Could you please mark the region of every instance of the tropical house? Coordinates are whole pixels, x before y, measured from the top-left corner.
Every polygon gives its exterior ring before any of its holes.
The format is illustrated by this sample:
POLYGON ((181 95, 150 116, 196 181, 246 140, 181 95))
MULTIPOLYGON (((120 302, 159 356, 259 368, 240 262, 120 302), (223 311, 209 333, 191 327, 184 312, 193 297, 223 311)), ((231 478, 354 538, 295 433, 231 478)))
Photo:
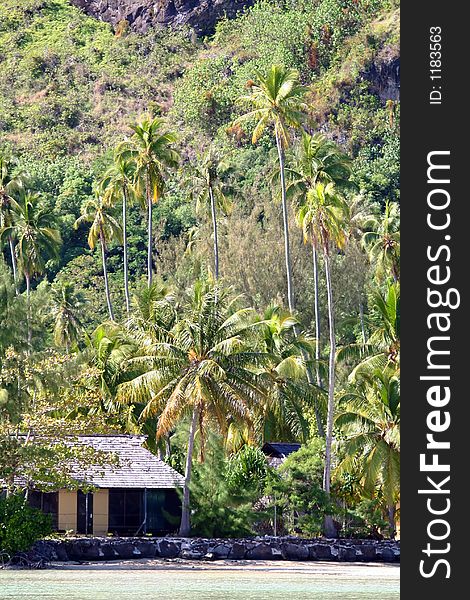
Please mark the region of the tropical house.
POLYGON ((74 479, 83 482, 85 491, 68 489, 61 489, 48 492, 31 489, 28 493, 28 500, 31 505, 51 514, 55 528, 60 532, 70 531, 83 534, 104 535, 109 533, 120 535, 164 534, 177 530, 181 516, 181 500, 177 489, 183 487, 184 478, 143 446, 147 436, 141 435, 78 435, 72 443, 88 445, 100 453, 111 453, 117 460, 112 464, 82 468, 78 464, 74 469, 74 479), (92 485, 92 491, 87 490, 92 485))
POLYGON ((279 467, 289 455, 299 450, 302 444, 298 443, 276 442, 265 442, 261 449, 267 458, 268 464, 273 467, 279 467))

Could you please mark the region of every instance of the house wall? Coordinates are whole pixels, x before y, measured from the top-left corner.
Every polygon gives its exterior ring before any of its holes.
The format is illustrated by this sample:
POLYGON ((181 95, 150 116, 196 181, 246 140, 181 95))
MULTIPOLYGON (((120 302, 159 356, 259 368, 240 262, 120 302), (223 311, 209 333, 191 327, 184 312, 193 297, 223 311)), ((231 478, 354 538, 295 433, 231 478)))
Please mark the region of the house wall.
POLYGON ((71 530, 75 531, 77 527, 77 496, 76 491, 73 491, 61 489, 59 490, 58 511, 58 530, 71 530))
POLYGON ((108 519, 109 497, 109 493, 108 489, 99 489, 94 492, 93 497, 93 535, 105 535, 108 531, 108 519))

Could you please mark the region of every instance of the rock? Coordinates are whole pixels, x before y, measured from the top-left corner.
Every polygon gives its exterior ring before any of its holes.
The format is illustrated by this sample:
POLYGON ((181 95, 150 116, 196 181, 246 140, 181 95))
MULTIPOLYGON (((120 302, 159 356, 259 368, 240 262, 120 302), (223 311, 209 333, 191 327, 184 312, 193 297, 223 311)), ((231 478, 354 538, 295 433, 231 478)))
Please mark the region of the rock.
POLYGON ((157 556, 164 558, 175 558, 179 556, 180 552, 180 547, 175 542, 165 540, 161 540, 158 544, 157 556))
POLYGON ((302 545, 290 542, 289 543, 283 544, 281 548, 283 554, 283 558, 287 560, 297 560, 299 561, 304 560, 308 560, 309 556, 309 549, 306 545, 302 545))
POLYGON ((280 549, 264 543, 261 543, 256 545, 250 550, 246 553, 246 559, 265 560, 271 560, 282 559, 282 554, 280 549))
POLYGON ((241 560, 245 558, 247 550, 246 546, 243 544, 238 542, 234 542, 231 547, 228 558, 234 560, 241 560))
POLYGON ((139 32, 145 32, 149 27, 163 25, 177 26, 182 25, 189 25, 200 35, 212 34, 216 23, 222 16, 233 17, 244 8, 254 4, 254 0, 116 0, 71 0, 73 4, 81 8, 88 14, 116 26, 122 21, 126 21, 133 30, 139 32))
POLYGON ((349 546, 340 546, 338 549, 338 560, 348 562, 355 562, 358 558, 356 548, 349 546))

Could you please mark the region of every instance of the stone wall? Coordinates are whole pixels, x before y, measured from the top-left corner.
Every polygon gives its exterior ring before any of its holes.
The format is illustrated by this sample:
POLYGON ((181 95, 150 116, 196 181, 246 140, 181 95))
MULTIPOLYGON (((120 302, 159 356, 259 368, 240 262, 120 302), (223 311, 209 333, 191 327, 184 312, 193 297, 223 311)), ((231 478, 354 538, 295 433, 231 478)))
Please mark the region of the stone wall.
POLYGON ((400 562, 400 542, 365 540, 345 540, 301 539, 293 537, 264 537, 240 539, 212 539, 190 538, 84 538, 84 537, 37 541, 30 554, 30 560, 61 561, 89 561, 124 560, 146 558, 176 558, 196 560, 217 560, 221 559, 236 560, 280 560, 368 562, 400 562))

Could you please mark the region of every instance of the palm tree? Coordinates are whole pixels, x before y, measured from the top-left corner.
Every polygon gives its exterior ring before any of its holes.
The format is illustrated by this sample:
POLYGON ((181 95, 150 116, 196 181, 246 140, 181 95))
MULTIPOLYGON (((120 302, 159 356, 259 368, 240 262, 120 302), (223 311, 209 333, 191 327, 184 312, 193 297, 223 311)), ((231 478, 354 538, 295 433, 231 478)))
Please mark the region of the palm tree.
POLYGON ((19 264, 25 278, 28 310, 28 342, 31 346, 32 331, 31 326, 31 305, 30 301, 31 281, 34 276, 44 273, 47 260, 58 258, 62 240, 58 230, 51 226, 52 218, 50 212, 42 204, 39 194, 28 192, 21 194, 20 201, 9 199, 12 213, 12 222, 9 226, 2 228, 1 234, 2 238, 17 240, 16 252, 19 264))
POLYGON ((296 329, 299 324, 289 312, 279 306, 273 305, 264 310, 260 323, 260 338, 259 349, 269 357, 269 361, 264 367, 264 372, 271 383, 270 392, 264 403, 260 404, 255 411, 256 429, 261 442, 277 440, 275 439, 306 441, 309 433, 309 425, 305 415, 306 409, 317 404, 322 395, 322 390, 310 384, 307 375, 308 368, 305 357, 312 357, 314 353, 312 340, 305 336, 296 335, 296 329))
POLYGON ((278 152, 283 219, 288 306, 292 314, 295 308, 290 251, 285 173, 285 151, 290 142, 289 127, 298 128, 303 118, 303 112, 306 108, 303 99, 306 89, 300 84, 298 72, 279 65, 273 65, 264 76, 258 73, 257 82, 250 82, 251 94, 238 97, 238 103, 247 105, 253 109, 235 120, 235 124, 248 121, 257 121, 252 136, 252 142, 256 143, 269 125, 273 128, 278 152))
POLYGON ((348 378, 352 384, 361 376, 372 373, 377 369, 384 371, 392 369, 396 376, 400 374, 400 282, 389 282, 386 291, 377 290, 373 291, 371 304, 372 312, 369 327, 371 332, 365 344, 351 344, 339 349, 337 356, 338 361, 354 361, 358 362, 348 378))
POLYGON ((390 272, 394 281, 398 281, 400 276, 399 265, 400 267, 400 211, 398 203, 387 201, 385 205, 385 210, 383 215, 379 217, 373 216, 365 223, 364 227, 372 229, 364 234, 363 239, 364 246, 368 250, 371 262, 375 263, 377 279, 379 280, 385 275, 390 272))
POLYGON ((65 347, 68 354, 72 347, 78 340, 83 327, 79 317, 80 312, 84 302, 83 295, 75 292, 73 283, 68 282, 59 282, 52 285, 53 316, 55 320, 54 333, 54 342, 59 347, 65 347))
POLYGON ((135 131, 128 143, 122 145, 119 151, 123 159, 133 161, 135 165, 135 176, 136 190, 144 193, 148 216, 148 253, 147 259, 148 287, 152 284, 153 265, 152 256, 153 239, 152 232, 152 206, 163 196, 165 185, 165 177, 169 168, 177 168, 179 156, 173 146, 176 141, 176 135, 170 132, 162 133, 164 122, 161 118, 145 118, 130 127, 135 131))
POLYGON ((136 172, 135 163, 128 159, 121 153, 122 145, 116 148, 112 165, 105 174, 101 183, 101 187, 103 191, 103 202, 112 206, 122 200, 122 223, 124 263, 124 285, 126 308, 127 315, 129 316, 130 310, 129 280, 128 275, 127 220, 127 205, 135 196, 135 190, 134 185, 136 172))
MULTIPOLYGON (((333 183, 326 184, 319 182, 309 189, 297 213, 299 224, 301 222, 305 238, 310 236, 315 245, 322 248, 325 271, 328 307, 329 337, 330 346, 328 376, 328 398, 324 479, 323 483, 325 492, 329 495, 331 484, 332 436, 335 405, 334 393, 335 389, 335 364, 336 344, 333 293, 331 278, 330 253, 332 248, 342 248, 346 241, 346 235, 345 226, 348 220, 349 212, 348 206, 344 198, 335 188, 333 183)), ((334 529, 331 517, 325 517, 325 533, 329 536, 334 536, 334 529)))
MULTIPOLYGON (((20 173, 14 176, 11 174, 12 163, 6 155, 0 153, 0 230, 6 227, 11 226, 13 217, 11 205, 12 199, 17 198, 19 193, 23 192, 25 180, 25 173, 20 173)), ((14 281, 17 295, 18 293, 18 282, 16 258, 14 248, 14 240, 11 233, 8 238, 14 281)))
POLYGON ((343 408, 334 421, 343 431, 346 437, 344 448, 346 457, 338 467, 338 473, 351 471, 359 461, 359 475, 362 481, 364 491, 370 496, 375 496, 379 490, 386 502, 390 529, 390 538, 395 536, 395 508, 399 488, 400 470, 400 391, 399 378, 392 372, 377 370, 355 383, 354 390, 342 397, 343 408))
POLYGON ((266 392, 262 384, 262 378, 255 372, 265 357, 260 353, 252 352, 247 341, 253 331, 252 310, 235 310, 226 290, 199 282, 193 288, 191 299, 185 307, 184 315, 170 330, 166 341, 153 342, 143 349, 142 355, 128 361, 131 371, 139 367, 143 370, 140 375, 120 385, 118 389, 118 400, 137 404, 146 403, 141 418, 146 419, 158 416, 157 437, 167 436, 182 419, 189 418, 190 425, 185 470, 185 478, 180 535, 187 536, 190 530, 190 486, 195 437, 198 431, 200 449, 202 458, 208 428, 212 425, 223 433, 227 432, 230 422, 252 423, 252 407, 265 396, 266 392))
POLYGON ((101 196, 95 195, 95 198, 87 201, 82 208, 82 214, 74 223, 75 230, 83 223, 88 222, 92 224, 89 231, 88 238, 88 245, 92 251, 98 242, 100 243, 107 305, 110 320, 114 320, 112 305, 110 295, 108 277, 106 263, 106 256, 107 244, 113 240, 122 241, 122 231, 120 225, 110 213, 108 205, 105 205, 101 196))
MULTIPOLYGON (((333 183, 338 189, 351 187, 351 161, 347 155, 343 153, 337 145, 320 134, 311 135, 304 131, 302 137, 291 158, 291 166, 286 171, 288 179, 287 192, 289 196, 293 198, 296 204, 302 206, 305 202, 307 193, 319 182, 324 184, 333 183)), ((319 296, 318 255, 318 242, 308 229, 311 224, 304 227, 302 212, 296 214, 298 224, 304 231, 304 238, 306 242, 310 240, 312 248, 312 257, 314 281, 314 303, 316 346, 316 377, 318 386, 322 387, 321 375, 319 367, 320 361, 320 319, 319 296)), ((323 435, 323 426, 316 408, 317 426, 320 434, 323 435)))
POLYGON ((194 167, 189 174, 186 185, 190 190, 190 195, 196 199, 196 213, 207 206, 209 206, 211 214, 214 240, 214 276, 217 281, 219 277, 218 227, 217 224, 217 209, 226 214, 230 212, 232 205, 228 195, 231 191, 227 184, 223 181, 223 176, 229 170, 229 166, 226 160, 220 158, 215 151, 211 148, 201 159, 199 164, 194 167))

